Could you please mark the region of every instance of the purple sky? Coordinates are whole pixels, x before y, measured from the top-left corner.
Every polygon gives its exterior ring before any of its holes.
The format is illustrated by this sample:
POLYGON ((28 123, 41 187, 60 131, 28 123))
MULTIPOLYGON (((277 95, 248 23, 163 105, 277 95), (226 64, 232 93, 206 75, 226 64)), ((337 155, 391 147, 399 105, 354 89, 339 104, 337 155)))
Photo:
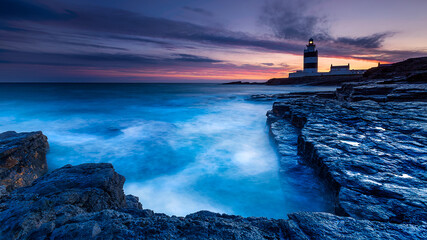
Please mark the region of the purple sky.
POLYGON ((288 73, 301 68, 303 48, 309 37, 314 37, 319 51, 319 66, 321 71, 327 71, 330 64, 350 64, 353 69, 362 69, 374 66, 379 62, 396 62, 407 58, 427 55, 427 29, 424 25, 427 21, 427 0, 365 0, 353 1, 331 0, 217 0, 213 1, 201 0, 158 0, 154 1, 128 0, 117 1, 113 0, 0 0, 0 82, 34 81, 75 82, 205 82, 238 80, 263 81, 273 77, 286 77, 288 73))

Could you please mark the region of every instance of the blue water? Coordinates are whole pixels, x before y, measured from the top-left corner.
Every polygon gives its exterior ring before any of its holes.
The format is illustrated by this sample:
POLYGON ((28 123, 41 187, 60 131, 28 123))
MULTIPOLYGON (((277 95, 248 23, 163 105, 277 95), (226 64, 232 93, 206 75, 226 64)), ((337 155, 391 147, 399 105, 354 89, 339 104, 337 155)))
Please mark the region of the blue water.
MULTIPOLYGON (((257 102, 244 100, 251 94, 325 90, 331 87, 269 86, 247 86, 204 84, 0 84, 0 132, 11 130, 19 132, 42 130, 49 140, 50 151, 47 157, 50 170, 69 164, 77 164, 89 162, 111 162, 118 172, 126 177, 125 193, 139 196, 144 208, 172 215, 185 215, 202 209, 231 214, 285 218, 287 213, 304 210, 313 211, 324 211, 325 207, 320 191, 316 190, 316 181, 306 177, 299 179, 297 174, 289 176, 287 169, 282 169, 275 149, 269 138, 265 114, 272 107, 272 102, 257 102)), ((289 159, 291 164, 297 159, 289 159)))

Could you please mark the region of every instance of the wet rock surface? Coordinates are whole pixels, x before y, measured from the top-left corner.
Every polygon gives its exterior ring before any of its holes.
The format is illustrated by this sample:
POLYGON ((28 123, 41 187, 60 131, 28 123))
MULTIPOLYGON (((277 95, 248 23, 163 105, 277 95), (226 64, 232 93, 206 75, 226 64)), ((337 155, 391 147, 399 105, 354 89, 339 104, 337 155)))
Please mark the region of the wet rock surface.
POLYGON ((249 99, 247 100, 260 101, 267 101, 285 99, 293 99, 299 97, 316 96, 322 98, 335 99, 336 97, 336 91, 322 91, 318 92, 297 92, 289 93, 269 94, 257 94, 251 95, 249 99))
MULTIPOLYGON (((416 101, 427 101, 427 84, 421 84, 399 83, 400 79, 393 79, 395 80, 379 81, 373 82, 369 84, 365 84, 349 83, 343 84, 341 88, 337 89, 336 96, 339 100, 349 101, 352 102, 366 100, 370 100, 378 102, 393 102, 397 101, 401 102, 416 101)), ((427 80, 427 74, 426 76, 426 82, 427 80)))
MULTIPOLYGON (((427 237, 426 228, 427 218, 427 103, 424 99, 427 95, 427 84, 418 82, 414 84, 407 81, 408 78, 369 81, 364 84, 358 83, 349 83, 336 90, 335 97, 322 97, 316 93, 306 96, 294 94, 277 97, 272 110, 267 113, 272 135, 276 139, 279 149, 287 143, 281 141, 281 135, 276 133, 285 122, 289 122, 301 131, 298 141, 298 150, 305 163, 312 167, 331 189, 335 196, 334 205, 334 213, 343 217, 331 215, 320 215, 316 213, 291 214, 288 226, 294 226, 292 222, 303 223, 300 234, 306 234, 308 238, 323 239, 341 239, 340 234, 355 232, 356 224, 365 224, 363 228, 376 229, 377 233, 365 232, 365 236, 357 235, 353 239, 422 239, 427 237), (345 223, 339 232, 332 228, 344 221, 345 223), (416 233, 412 232, 412 228, 422 229, 416 233)), ((296 233, 289 234, 292 239, 296 233)))
POLYGON ((49 147, 46 136, 39 132, 18 133, 11 131, 8 132, 0 133, 0 185, 9 191, 16 188, 30 185, 33 181, 47 172, 46 154, 49 147))
POLYGON ((235 216, 202 211, 182 217, 171 216, 155 213, 137 204, 137 198, 130 195, 124 196, 123 189, 124 177, 115 172, 111 164, 102 163, 98 164, 84 164, 76 166, 68 165, 38 179, 30 186, 18 189, 6 196, 0 197, 0 239, 345 239, 423 239, 427 230, 425 225, 398 224, 374 222, 346 217, 340 217, 327 213, 297 213, 289 215, 290 220, 260 218, 235 216))
POLYGON ((157 214, 150 210, 143 210, 138 198, 131 195, 124 196, 123 189, 124 177, 115 172, 111 164, 102 163, 98 164, 84 164, 76 166, 67 165, 48 174, 38 179, 30 186, 17 189, 10 194, 0 198, 0 239, 278 239, 285 236, 284 225, 284 220, 276 220, 264 218, 248 218, 202 211, 183 217, 168 216, 164 214, 157 214))
POLYGON ((327 213, 305 213, 294 213, 289 215, 289 219, 286 223, 289 230, 288 235, 290 239, 304 240, 311 239, 345 239, 352 240, 393 239, 397 240, 402 239, 425 239, 427 233, 427 229, 426 225, 397 224, 389 223, 384 223, 365 220, 358 220, 347 217, 342 217, 327 213))
POLYGON ((299 140, 299 151, 310 165, 334 188, 337 193, 336 211, 344 215, 348 215, 356 218, 382 221, 422 223, 427 221, 426 201, 427 197, 427 181, 426 172, 427 150, 426 143, 427 103, 423 102, 397 103, 379 103, 372 101, 363 101, 352 103, 314 97, 289 100, 289 102, 275 103, 272 114, 287 118, 297 127, 302 128, 299 140))

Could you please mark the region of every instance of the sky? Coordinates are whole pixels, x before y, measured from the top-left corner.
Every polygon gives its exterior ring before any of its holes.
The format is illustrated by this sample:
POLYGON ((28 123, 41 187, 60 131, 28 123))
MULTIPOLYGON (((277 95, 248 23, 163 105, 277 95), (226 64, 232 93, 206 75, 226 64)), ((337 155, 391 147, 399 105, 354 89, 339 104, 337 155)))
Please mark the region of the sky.
POLYGON ((400 61, 413 57, 427 56, 427 13, 427 0, 305 0, 120 0, 0 0, 0 82, 196 82, 265 81, 274 77, 287 77, 288 73, 302 68, 302 52, 309 38, 314 38, 319 54, 319 71, 328 71, 331 64, 337 65, 350 63, 351 69, 365 69, 376 66, 378 62, 389 63, 400 61))

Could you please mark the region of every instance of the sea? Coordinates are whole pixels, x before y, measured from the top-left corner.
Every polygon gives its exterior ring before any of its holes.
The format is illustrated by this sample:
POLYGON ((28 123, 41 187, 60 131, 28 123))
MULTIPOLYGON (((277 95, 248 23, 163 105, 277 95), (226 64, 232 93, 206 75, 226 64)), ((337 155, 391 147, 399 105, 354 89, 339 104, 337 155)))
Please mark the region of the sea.
MULTIPOLYGON (((281 162, 266 123, 266 113, 272 106, 273 101, 250 101, 251 94, 267 94, 306 91, 331 90, 335 87, 243 85, 197 84, 115 84, 22 83, 9 84, 0 84, 0 132, 13 130, 19 132, 41 130, 48 138, 50 150, 47 156, 49 171, 70 164, 109 162, 113 164, 116 171, 126 178, 124 193, 138 196, 144 208, 171 215, 182 216, 202 210, 206 210, 249 217, 286 218, 286 214, 299 211, 325 211, 328 205, 317 179, 307 166, 300 164, 294 156, 284 160, 298 167, 299 171, 289 171, 281 162)), ((289 132, 296 138, 297 132, 289 132)))

